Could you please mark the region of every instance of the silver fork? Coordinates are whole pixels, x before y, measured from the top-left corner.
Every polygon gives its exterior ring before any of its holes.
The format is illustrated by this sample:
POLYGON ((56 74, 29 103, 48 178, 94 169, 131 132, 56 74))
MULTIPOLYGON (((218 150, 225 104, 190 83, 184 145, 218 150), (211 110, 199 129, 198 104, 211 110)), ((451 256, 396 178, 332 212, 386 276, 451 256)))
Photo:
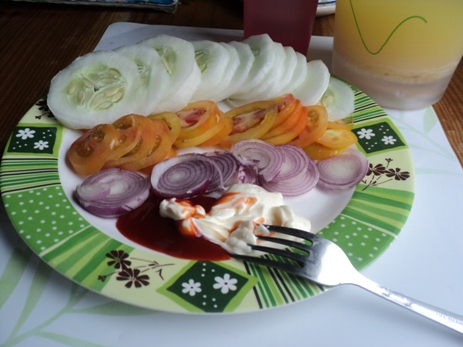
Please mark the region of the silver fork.
POLYGON ((343 284, 352 284, 363 288, 377 295, 398 305, 459 332, 463 334, 463 316, 450 312, 414 299, 397 292, 392 291, 368 279, 356 270, 342 249, 334 243, 322 237, 300 230, 284 227, 268 225, 263 225, 270 231, 293 236, 310 242, 309 243, 288 240, 272 236, 258 236, 258 239, 294 248, 299 251, 297 253, 288 249, 281 249, 259 245, 249 245, 252 249, 281 256, 288 259, 283 262, 262 257, 231 254, 234 258, 275 268, 304 277, 319 284, 327 286, 335 286, 343 284))

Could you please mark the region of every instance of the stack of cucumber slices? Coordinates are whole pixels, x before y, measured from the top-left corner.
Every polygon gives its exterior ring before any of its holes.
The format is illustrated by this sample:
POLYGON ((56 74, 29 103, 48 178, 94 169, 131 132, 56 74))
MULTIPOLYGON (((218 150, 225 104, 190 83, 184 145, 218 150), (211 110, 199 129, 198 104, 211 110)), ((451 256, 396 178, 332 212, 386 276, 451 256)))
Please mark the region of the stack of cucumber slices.
POLYGON ((231 42, 227 43, 204 40, 190 42, 173 36, 161 35, 111 51, 96 51, 78 58, 52 79, 48 97, 49 108, 61 124, 72 129, 88 129, 103 123, 111 123, 122 116, 133 113, 147 115, 168 111, 177 112, 191 102, 200 100, 227 101, 229 105, 236 106, 254 101, 270 99, 290 92, 305 105, 323 103, 334 118, 342 118, 353 112, 354 96, 350 86, 331 77, 325 64, 319 60, 307 62, 305 56, 272 40, 267 34, 251 37, 241 42, 231 42))

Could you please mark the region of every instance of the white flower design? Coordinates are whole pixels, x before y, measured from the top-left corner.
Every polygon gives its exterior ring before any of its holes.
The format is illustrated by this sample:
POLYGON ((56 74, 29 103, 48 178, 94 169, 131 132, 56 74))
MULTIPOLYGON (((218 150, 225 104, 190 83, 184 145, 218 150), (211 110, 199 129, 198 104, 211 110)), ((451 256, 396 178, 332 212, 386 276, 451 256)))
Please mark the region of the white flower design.
POLYGON ((368 140, 375 136, 372 129, 368 129, 362 128, 361 130, 356 133, 358 134, 360 139, 366 138, 368 140))
POLYGON ((382 142, 383 141, 385 145, 392 145, 398 140, 396 139, 392 136, 385 136, 382 138, 382 142))
POLYGON ((41 140, 39 141, 34 143, 34 149, 37 149, 42 150, 49 147, 48 142, 49 141, 45 141, 41 140))
POLYGON ((195 296, 197 292, 198 293, 202 291, 200 282, 196 282, 192 279, 190 279, 187 284, 186 282, 182 283, 183 288, 182 291, 184 293, 189 293, 190 296, 195 296))
POLYGON ((214 289, 221 289, 221 293, 223 294, 227 294, 230 290, 234 292, 237 288, 235 284, 239 281, 235 278, 231 278, 229 274, 227 272, 223 277, 223 278, 218 276, 214 278, 217 283, 216 282, 213 286, 214 289))
POLYGON ((22 129, 18 130, 18 134, 16 134, 16 137, 21 137, 22 140, 26 140, 28 138, 33 138, 36 131, 29 128, 24 128, 26 129, 22 129))

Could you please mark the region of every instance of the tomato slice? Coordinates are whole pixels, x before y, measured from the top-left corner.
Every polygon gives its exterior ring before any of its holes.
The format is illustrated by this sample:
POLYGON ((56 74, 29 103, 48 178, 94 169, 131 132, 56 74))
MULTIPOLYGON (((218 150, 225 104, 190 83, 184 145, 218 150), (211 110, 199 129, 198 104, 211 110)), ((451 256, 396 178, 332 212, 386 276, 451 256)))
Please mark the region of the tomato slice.
POLYGON ((327 128, 328 122, 328 115, 325 107, 320 105, 306 106, 307 118, 307 125, 294 140, 289 143, 303 148, 314 142, 321 137, 327 128))
POLYGON ((127 154, 129 152, 133 150, 140 140, 142 133, 142 129, 139 125, 139 115, 134 114, 131 114, 121 117, 111 124, 119 131, 119 137, 117 141, 108 158, 108 160, 116 160, 127 154))
POLYGON ((311 144, 303 148, 303 149, 309 157, 315 160, 319 161, 333 156, 339 155, 343 152, 341 151, 343 150, 330 148, 322 145, 319 143, 315 142, 311 144))
POLYGON ((195 138, 201 135, 217 123, 217 117, 220 111, 216 103, 212 101, 204 100, 206 101, 199 101, 188 104, 187 106, 180 111, 176 113, 180 120, 181 129, 176 140, 179 141, 195 138))
MULTIPOLYGON (((151 164, 153 165, 150 165, 138 170, 140 172, 146 175, 150 175, 155 164, 151 164)), ((173 157, 177 156, 177 153, 174 147, 170 147, 170 148, 166 156, 163 160, 173 157)))
POLYGON ((164 120, 158 119, 150 119, 155 129, 153 145, 147 155, 139 159, 128 162, 118 166, 122 169, 133 171, 137 171, 155 164, 165 159, 172 147, 173 142, 171 133, 169 128, 167 124, 164 120))
MULTIPOLYGON (((301 131, 305 126, 307 122, 306 116, 301 114, 302 106, 300 100, 295 100, 291 108, 289 108, 291 112, 285 117, 285 121, 277 127, 273 126, 268 132, 261 137, 262 141, 263 140, 269 139, 286 133, 298 125, 302 118, 305 118, 302 123, 305 124, 301 127, 301 131)), ((296 133, 294 137, 297 135, 296 133)), ((277 117, 278 120, 278 114, 277 117)))
POLYGON ((224 140, 227 145, 246 139, 257 139, 264 135, 272 126, 275 121, 278 111, 277 106, 273 100, 268 101, 258 101, 235 108, 227 112, 226 114, 233 122, 233 128, 229 136, 224 140))
POLYGON ((155 144, 156 140, 156 128, 152 120, 147 117, 139 115, 131 115, 133 121, 132 126, 136 131, 140 131, 140 135, 137 139, 135 145, 132 149, 121 157, 117 159, 113 160, 108 160, 104 165, 105 168, 116 167, 120 167, 134 161, 137 161, 147 156, 150 152, 155 144))
POLYGON ((77 174, 85 176, 93 174, 100 171, 110 154, 120 135, 118 131, 111 124, 100 124, 87 131, 72 144, 68 152, 68 158, 73 168, 77 174))
POLYGON ((224 141, 227 136, 229 135, 233 128, 233 123, 231 119, 227 117, 225 113, 222 112, 220 116, 221 120, 217 126, 221 129, 213 136, 209 139, 201 143, 201 146, 213 146, 217 145, 223 141, 224 141))
POLYGON ((275 121, 270 130, 270 131, 278 127, 286 121, 288 117, 294 114, 296 106, 297 108, 296 100, 292 94, 286 94, 282 96, 274 99, 274 101, 277 105, 278 109, 278 113, 275 121))
POLYGON ((176 140, 181 130, 181 124, 179 116, 176 113, 172 112, 164 112, 162 113, 148 116, 148 118, 153 119, 160 119, 166 122, 169 128, 171 133, 172 139, 174 141, 176 140))
POLYGON ((329 148, 338 149, 343 149, 355 144, 358 140, 355 134, 351 131, 350 127, 340 123, 336 122, 328 122, 327 129, 324 133, 316 142, 329 148))
POLYGON ((286 131, 273 137, 263 140, 274 145, 288 144, 294 139, 299 136, 302 131, 306 128, 307 120, 307 115, 305 107, 301 107, 297 115, 291 116, 295 119, 294 126, 286 131))
POLYGON ((216 139, 221 140, 230 133, 231 126, 227 126, 227 123, 231 123, 231 120, 227 119, 224 113, 220 111, 218 111, 217 115, 214 116, 215 124, 212 124, 211 127, 199 135, 194 137, 182 139, 183 140, 177 139, 174 144, 176 148, 186 148, 203 145, 202 146, 210 145, 211 142, 215 144, 221 141, 216 141, 216 139), (226 131, 226 134, 222 133, 222 131, 226 131), (224 129, 225 125, 227 127, 224 129))

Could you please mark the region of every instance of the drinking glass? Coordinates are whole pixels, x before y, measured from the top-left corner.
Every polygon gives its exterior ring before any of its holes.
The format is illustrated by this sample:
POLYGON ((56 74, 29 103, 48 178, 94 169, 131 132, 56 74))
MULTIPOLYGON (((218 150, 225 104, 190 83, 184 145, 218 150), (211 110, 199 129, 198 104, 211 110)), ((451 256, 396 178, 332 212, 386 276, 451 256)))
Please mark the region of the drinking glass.
POLYGON ((291 46, 297 51, 307 56, 308 48, 316 15, 318 0, 244 0, 244 34, 245 38, 254 35, 267 33, 273 40, 287 46, 291 46))
POLYGON ((443 94, 463 54, 463 0, 337 0, 336 5, 334 42, 332 64, 332 73, 356 86, 370 96, 381 106, 396 109, 415 109, 424 108, 438 101, 443 94))

